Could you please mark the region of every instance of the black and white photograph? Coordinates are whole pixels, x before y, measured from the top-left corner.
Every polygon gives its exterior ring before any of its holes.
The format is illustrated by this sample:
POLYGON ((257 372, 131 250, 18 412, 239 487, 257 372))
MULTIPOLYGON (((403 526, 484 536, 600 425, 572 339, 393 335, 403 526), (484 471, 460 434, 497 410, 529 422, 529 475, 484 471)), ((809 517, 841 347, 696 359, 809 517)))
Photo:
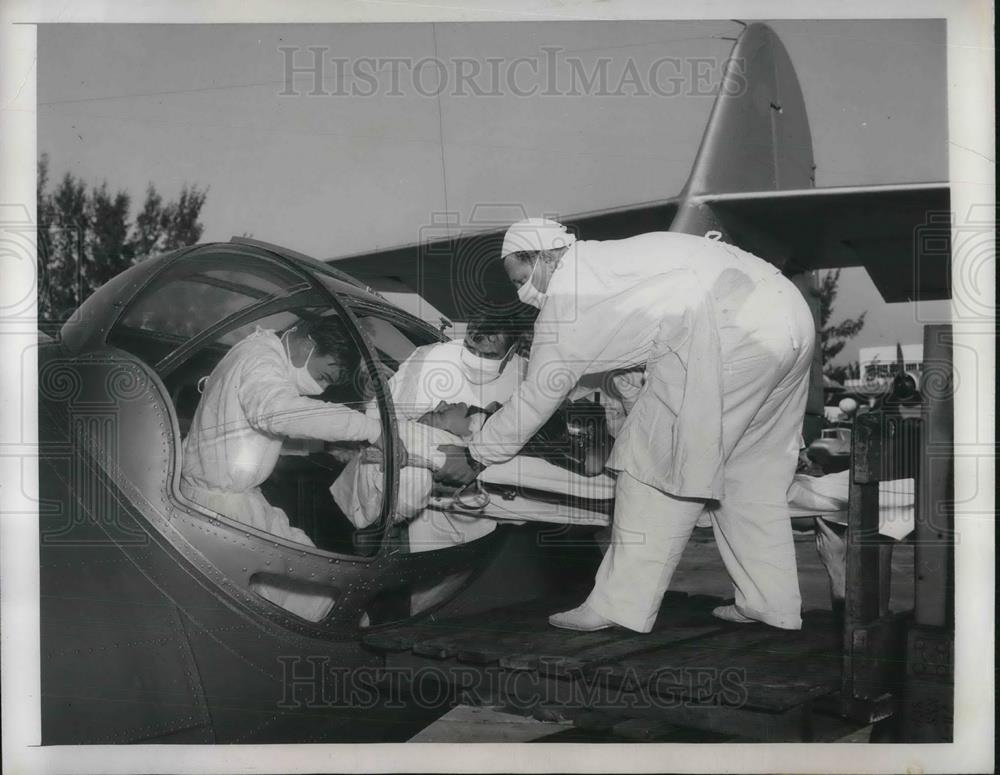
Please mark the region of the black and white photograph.
POLYGON ((231 4, 3 3, 0 229, 2 640, 4 764, 19 772, 671 771, 993 772, 994 628, 995 154, 993 4, 961 1, 919 4, 653 3, 455 3, 231 4))

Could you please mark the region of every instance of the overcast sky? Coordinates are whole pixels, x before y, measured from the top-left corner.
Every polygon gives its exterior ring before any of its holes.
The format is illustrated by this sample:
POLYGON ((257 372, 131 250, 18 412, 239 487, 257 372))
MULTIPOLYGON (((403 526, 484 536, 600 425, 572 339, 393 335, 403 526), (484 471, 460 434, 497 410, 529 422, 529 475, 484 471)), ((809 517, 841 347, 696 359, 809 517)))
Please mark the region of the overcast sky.
MULTIPOLYGON (((202 215, 207 241, 245 233, 323 258, 397 245, 507 216, 515 203, 530 213, 568 214, 673 196, 686 179, 711 107, 713 86, 740 26, 734 22, 545 23, 324 25, 49 25, 38 29, 38 149, 49 154, 53 181, 66 172, 131 192, 137 201, 150 181, 169 198, 186 182, 210 189, 202 215), (592 73, 608 57, 611 92, 630 66, 640 79, 622 96, 583 88, 571 76, 592 73), (289 90, 286 67, 312 62, 311 46, 327 61, 321 78, 297 75, 289 90), (348 72, 340 77, 330 59, 342 59, 348 72), (365 58, 404 58, 402 63, 359 61, 365 58)), ((948 179, 945 24, 941 21, 771 22, 796 66, 810 120, 819 186, 939 181, 948 179)), ((840 317, 868 310, 868 326, 843 355, 854 360, 858 346, 921 341, 918 320, 947 319, 947 303, 885 305, 863 270, 845 270, 836 312, 840 317)))

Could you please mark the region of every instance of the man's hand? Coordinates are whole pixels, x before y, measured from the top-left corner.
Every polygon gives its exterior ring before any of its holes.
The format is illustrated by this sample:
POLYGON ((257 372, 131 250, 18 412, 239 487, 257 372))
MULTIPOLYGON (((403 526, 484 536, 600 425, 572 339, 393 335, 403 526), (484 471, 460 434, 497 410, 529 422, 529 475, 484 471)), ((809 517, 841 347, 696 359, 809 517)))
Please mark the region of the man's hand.
POLYGON ((796 471, 796 473, 816 477, 823 476, 825 473, 822 467, 810 459, 805 449, 799 451, 799 456, 796 471))
POLYGON ((434 480, 457 486, 470 483, 483 470, 484 466, 470 456, 467 447, 456 445, 441 445, 437 448, 446 455, 445 464, 433 474, 434 480))
MULTIPOLYGON (((406 466, 408 461, 408 453, 402 440, 398 438, 395 441, 395 456, 397 464, 401 468, 406 466)), ((384 458, 385 440, 384 432, 372 445, 372 447, 382 453, 384 458)))

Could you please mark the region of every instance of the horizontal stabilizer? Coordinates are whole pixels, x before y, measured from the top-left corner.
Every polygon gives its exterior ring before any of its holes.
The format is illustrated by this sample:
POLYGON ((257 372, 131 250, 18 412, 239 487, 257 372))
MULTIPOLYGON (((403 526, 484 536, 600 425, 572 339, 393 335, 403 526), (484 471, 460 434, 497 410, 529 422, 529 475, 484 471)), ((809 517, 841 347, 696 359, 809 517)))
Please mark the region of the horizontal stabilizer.
POLYGON ((698 197, 699 205, 709 208, 731 242, 782 265, 789 274, 802 270, 861 266, 865 267, 887 303, 950 298, 950 191, 946 183, 929 183, 715 194, 698 197))

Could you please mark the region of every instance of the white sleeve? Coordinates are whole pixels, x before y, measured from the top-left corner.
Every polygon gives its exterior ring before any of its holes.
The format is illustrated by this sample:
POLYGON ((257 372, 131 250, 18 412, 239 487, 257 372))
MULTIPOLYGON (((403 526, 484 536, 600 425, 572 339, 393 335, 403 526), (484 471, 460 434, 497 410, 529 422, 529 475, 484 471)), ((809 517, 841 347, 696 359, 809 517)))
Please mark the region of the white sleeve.
POLYGON ((593 325, 583 325, 576 316, 577 323, 563 323, 574 318, 567 304, 572 304, 574 300, 551 296, 536 320, 536 331, 557 331, 559 336, 548 336, 533 344, 524 379, 509 401, 493 414, 469 444, 470 455, 481 464, 488 465, 504 462, 515 456, 529 439, 541 428, 576 386, 583 375, 589 371, 594 360, 605 348, 612 326, 602 326, 599 333, 593 325))
MULTIPOLYGON (((471 456, 481 463, 488 465, 510 460, 553 414, 585 374, 633 366, 646 360, 649 352, 637 348, 634 341, 638 333, 650 334, 660 323, 659 319, 650 325, 647 310, 636 309, 622 302, 621 294, 578 296, 569 292, 556 296, 550 295, 538 316, 535 326, 536 334, 524 381, 509 402, 491 417, 469 445, 471 456)), ((648 290, 655 286, 658 293, 657 317, 665 317, 669 314, 683 314, 692 304, 690 273, 685 270, 675 270, 650 277, 643 287, 648 290)))
POLYGON ((277 356, 273 358, 262 357, 246 365, 238 390, 238 398, 249 424, 257 430, 277 436, 332 441, 376 441, 381 434, 381 423, 362 413, 341 405, 324 402, 300 395, 289 377, 286 365, 277 356))
POLYGON ((364 463, 359 454, 345 468, 329 489, 336 504, 355 527, 361 529, 373 524, 379 517, 382 505, 384 478, 384 472, 378 465, 364 463))

